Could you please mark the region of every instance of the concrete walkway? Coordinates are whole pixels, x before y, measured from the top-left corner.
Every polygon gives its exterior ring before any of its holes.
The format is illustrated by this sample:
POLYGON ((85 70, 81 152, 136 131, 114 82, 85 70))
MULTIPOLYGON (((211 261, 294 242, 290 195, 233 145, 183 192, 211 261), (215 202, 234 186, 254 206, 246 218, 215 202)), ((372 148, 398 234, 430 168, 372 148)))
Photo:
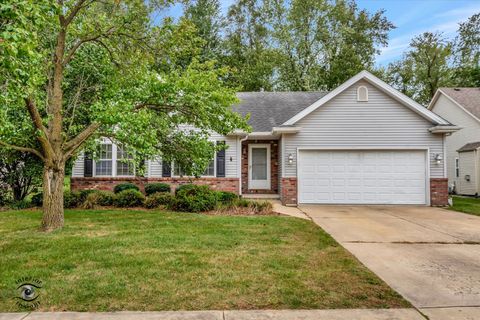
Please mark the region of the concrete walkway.
POLYGON ((282 205, 282 203, 278 200, 269 200, 269 202, 271 202, 273 206, 273 211, 280 214, 294 217, 309 220, 311 220, 307 215, 296 207, 291 207, 282 205))
POLYGON ((40 313, 42 312, 0 314, 0 320, 274 320, 372 320, 426 320, 423 316, 414 309, 347 309, 343 310, 268 310, 246 311, 178 311, 154 312, 126 312, 98 313, 76 312, 52 312, 40 313))
POLYGON ((480 319, 480 265, 480 217, 473 216, 438 208, 411 206, 336 206, 304 205, 299 208, 362 262, 366 266, 431 319, 480 319))

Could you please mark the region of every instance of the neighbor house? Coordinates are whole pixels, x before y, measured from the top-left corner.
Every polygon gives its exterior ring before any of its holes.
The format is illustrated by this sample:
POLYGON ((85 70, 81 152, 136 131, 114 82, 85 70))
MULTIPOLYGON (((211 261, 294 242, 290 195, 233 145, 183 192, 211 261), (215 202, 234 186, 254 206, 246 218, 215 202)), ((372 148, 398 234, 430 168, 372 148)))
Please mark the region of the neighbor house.
POLYGON ((440 88, 434 96, 428 108, 439 115, 462 128, 462 129, 447 137, 447 172, 450 189, 454 193, 466 195, 478 195, 480 191, 480 100, 480 88, 440 88))
POLYGON ((243 195, 266 195, 280 198, 284 204, 295 205, 300 203, 323 204, 402 204, 445 205, 448 201, 446 171, 444 158, 446 134, 456 131, 457 127, 402 94, 364 70, 331 92, 261 92, 239 93, 240 104, 234 106, 234 110, 243 115, 250 114, 251 133, 235 132, 226 136, 213 134, 210 139, 226 143, 228 149, 217 153, 202 177, 196 178, 182 177, 181 170, 173 164, 155 160, 147 161, 147 171, 144 177, 134 177, 134 170, 120 160, 126 155, 121 149, 105 139, 102 145, 103 150, 101 158, 97 162, 81 157, 75 163, 71 182, 73 189, 112 189, 115 184, 126 181, 131 181, 140 185, 146 182, 162 181, 175 185, 190 182, 208 185, 215 189, 231 191, 243 195))

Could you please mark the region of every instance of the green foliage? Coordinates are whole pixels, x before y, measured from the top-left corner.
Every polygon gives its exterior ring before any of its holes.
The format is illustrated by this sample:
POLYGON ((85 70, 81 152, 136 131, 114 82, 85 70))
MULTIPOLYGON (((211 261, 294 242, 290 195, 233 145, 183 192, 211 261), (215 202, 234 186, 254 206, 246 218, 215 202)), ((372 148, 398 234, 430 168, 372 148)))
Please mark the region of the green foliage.
POLYGON ((97 191, 95 190, 94 192, 88 193, 85 199, 82 203, 82 208, 87 209, 93 209, 97 206, 110 206, 114 204, 115 198, 115 194, 111 192, 105 191, 97 191))
POLYGON ((480 13, 476 13, 469 18, 466 22, 460 23, 458 34, 454 42, 455 54, 455 60, 454 64, 455 68, 454 73, 454 79, 456 86, 465 87, 480 87, 480 13))
POLYGON ((220 191, 217 192, 217 200, 223 203, 230 203, 239 198, 238 195, 232 192, 220 191))
POLYGON ((43 203, 43 194, 42 192, 34 194, 31 198, 31 202, 32 206, 39 207, 41 207, 43 203))
POLYGON ((26 199, 21 200, 15 201, 14 201, 9 204, 10 208, 15 209, 23 209, 30 208, 31 206, 31 202, 26 199))
POLYGON ((149 183, 145 185, 145 192, 147 196, 149 196, 159 192, 170 192, 171 190, 171 188, 169 184, 163 183, 149 183))
POLYGON ((134 190, 139 191, 139 187, 136 185, 132 183, 123 183, 116 185, 114 188, 114 193, 117 194, 125 190, 134 190))
POLYGON ((75 208, 80 206, 85 200, 88 194, 89 193, 73 192, 69 191, 65 191, 64 194, 64 207, 67 208, 75 208))
POLYGON ((190 184, 186 184, 179 187, 176 192, 176 195, 169 207, 170 208, 177 211, 190 212, 199 212, 212 210, 216 207, 217 201, 216 193, 207 186, 190 184))
POLYGON ((150 209, 158 208, 164 206, 170 206, 174 198, 173 194, 168 193, 160 192, 159 193, 155 193, 145 198, 144 204, 145 208, 150 209))
POLYGON ((128 189, 120 192, 115 196, 114 202, 113 202, 115 206, 122 207, 137 207, 142 206, 143 203, 145 199, 144 195, 139 191, 137 190, 132 189, 128 189))
POLYGON ((227 214, 236 214, 259 215, 264 215, 271 214, 273 209, 272 204, 268 201, 258 201, 241 198, 237 198, 230 202, 223 203, 219 206, 219 210, 227 214))

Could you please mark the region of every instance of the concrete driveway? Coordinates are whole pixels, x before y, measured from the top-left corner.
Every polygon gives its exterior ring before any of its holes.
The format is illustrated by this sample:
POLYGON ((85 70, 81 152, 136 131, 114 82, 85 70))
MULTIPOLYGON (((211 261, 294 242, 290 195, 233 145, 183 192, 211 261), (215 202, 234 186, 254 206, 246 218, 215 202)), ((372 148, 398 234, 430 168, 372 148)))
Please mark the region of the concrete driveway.
MULTIPOLYGON (((427 315, 435 310, 429 308, 480 307, 480 217, 473 216, 438 208, 414 206, 334 206, 304 205, 299 208, 352 253, 365 265, 418 308, 422 308, 427 315)), ((477 313, 480 320, 480 309, 468 308, 469 312, 477 313)))

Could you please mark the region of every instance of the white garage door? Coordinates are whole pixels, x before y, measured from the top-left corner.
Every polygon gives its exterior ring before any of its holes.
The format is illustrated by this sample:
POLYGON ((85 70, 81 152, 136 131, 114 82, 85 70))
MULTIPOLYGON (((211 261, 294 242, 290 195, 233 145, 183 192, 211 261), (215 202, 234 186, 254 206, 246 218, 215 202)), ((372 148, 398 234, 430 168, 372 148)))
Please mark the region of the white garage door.
POLYGON ((316 151, 300 151, 298 164, 299 178, 299 203, 348 204, 426 204, 426 152, 421 150, 399 151, 316 151))

